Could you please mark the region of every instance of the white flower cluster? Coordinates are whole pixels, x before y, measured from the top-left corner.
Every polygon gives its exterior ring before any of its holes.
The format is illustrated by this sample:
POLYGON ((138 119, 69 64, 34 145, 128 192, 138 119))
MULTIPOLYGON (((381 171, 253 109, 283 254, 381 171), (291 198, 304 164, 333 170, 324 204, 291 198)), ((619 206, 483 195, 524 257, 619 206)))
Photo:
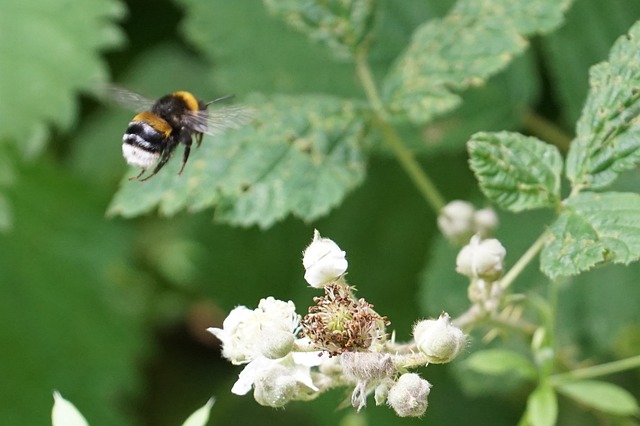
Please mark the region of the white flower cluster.
POLYGON ((310 286, 324 289, 325 296, 313 298, 317 305, 309 307, 307 315, 303 318, 296 314, 294 304, 269 297, 260 301, 257 310, 241 306, 232 310, 221 327, 208 330, 222 341, 222 355, 234 364, 246 364, 232 390, 234 394, 243 395, 253 390, 254 399, 264 406, 281 407, 294 400, 311 400, 326 390, 340 386, 353 387, 351 404, 359 410, 366 406, 367 397, 373 393, 376 404, 388 404, 400 416, 421 416, 427 408, 431 384, 416 374, 405 371, 425 365, 451 362, 465 346, 466 337, 462 331, 451 324, 449 316, 444 313, 437 319, 418 322, 413 329, 414 340, 403 345, 387 339, 386 327, 389 322, 362 298, 357 300, 344 278, 348 265, 345 252, 333 241, 323 237, 315 230, 312 242, 303 252, 304 277, 310 286))

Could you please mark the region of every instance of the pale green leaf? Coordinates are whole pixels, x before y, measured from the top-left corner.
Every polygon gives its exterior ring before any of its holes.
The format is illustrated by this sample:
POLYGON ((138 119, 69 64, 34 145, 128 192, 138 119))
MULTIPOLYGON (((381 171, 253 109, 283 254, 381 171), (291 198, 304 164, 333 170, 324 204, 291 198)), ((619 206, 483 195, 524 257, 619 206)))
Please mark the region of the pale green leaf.
MULTIPOLYGON (((201 147, 193 151, 191 160, 180 177, 176 175, 181 161, 174 159, 157 175, 146 182, 129 181, 125 178, 109 209, 109 213, 130 217, 158 208, 161 214, 172 215, 184 209, 196 211, 215 206, 217 218, 226 222, 247 226, 255 224, 266 228, 290 213, 307 221, 322 216, 341 201, 347 193, 364 179, 365 163, 360 145, 365 132, 365 126, 354 103, 327 96, 292 97, 280 96, 269 101, 257 96, 251 106, 258 112, 251 124, 216 138, 206 138, 201 147)), ((136 172, 130 171, 127 177, 136 172)))
POLYGON ((519 353, 508 349, 489 349, 475 352, 468 357, 464 362, 466 367, 472 370, 483 374, 496 376, 507 375, 518 375, 533 379, 537 376, 536 368, 532 361, 519 353))
POLYGON ((200 408, 190 415, 187 419, 182 426, 204 426, 208 422, 209 418, 210 411, 215 401, 215 398, 210 398, 205 405, 200 408))
POLYGON ((623 416, 630 415, 637 415, 640 411, 636 398, 626 390, 616 385, 606 382, 591 380, 583 380, 572 382, 564 383, 557 386, 557 391, 570 398, 582 405, 610 414, 623 416))
POLYGON ((525 415, 531 426, 555 426, 558 414, 557 397, 552 386, 543 383, 534 390, 529 396, 525 415))
POLYGON ((619 38, 610 51, 609 60, 592 67, 590 71, 590 91, 581 116, 577 124, 576 137, 571 146, 567 159, 567 175, 574 187, 585 188, 602 188, 612 183, 621 172, 635 168, 640 162, 640 84, 640 58, 638 54, 640 47, 640 22, 632 27, 628 35, 619 38))
POLYGON ((400 116, 405 115, 414 123, 422 124, 458 106, 462 100, 456 92, 469 87, 481 85, 491 76, 505 68, 515 56, 523 52, 527 45, 525 36, 538 32, 549 31, 560 23, 562 13, 568 5, 567 1, 540 0, 536 1, 514 0, 489 1, 461 0, 446 17, 429 21, 417 29, 409 46, 397 60, 384 82, 383 95, 391 112, 400 116))
POLYGON ((553 278, 560 276, 575 275, 596 265, 607 262, 627 264, 640 258, 640 199, 640 195, 632 193, 619 193, 613 192, 600 194, 585 192, 568 199, 566 209, 551 226, 549 230, 551 235, 541 254, 541 267, 544 273, 553 278))
POLYGON ((105 79, 107 66, 100 56, 102 50, 122 43, 122 36, 113 21, 123 15, 123 5, 115 0, 93 0, 70 3, 64 0, 37 1, 3 0, 0 19, 0 100, 0 139, 12 139, 23 153, 30 154, 40 149, 47 124, 51 124, 64 129, 68 128, 75 118, 78 107, 76 97, 80 90, 89 91, 95 83, 105 79))
POLYGON ((324 43, 334 55, 340 58, 351 58, 356 48, 364 41, 372 26, 375 4, 374 0, 331 0, 327 1, 309 0, 264 0, 265 5, 272 13, 280 16, 292 27, 306 34, 312 39, 324 43))
POLYGON ((560 201, 560 175, 562 168, 562 160, 558 149, 533 137, 526 137, 520 134, 511 132, 483 133, 474 134, 468 144, 471 167, 479 181, 481 189, 488 198, 506 209, 516 212, 528 209, 553 206, 560 201))

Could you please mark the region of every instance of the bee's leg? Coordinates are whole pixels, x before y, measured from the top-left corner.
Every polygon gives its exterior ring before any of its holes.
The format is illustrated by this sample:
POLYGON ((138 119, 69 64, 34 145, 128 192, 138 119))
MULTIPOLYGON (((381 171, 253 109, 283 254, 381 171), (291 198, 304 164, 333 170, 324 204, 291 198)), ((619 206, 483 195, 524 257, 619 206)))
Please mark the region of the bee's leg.
POLYGON ((176 139, 171 138, 168 143, 166 148, 162 151, 160 159, 158 163, 151 174, 144 178, 139 180, 142 182, 146 181, 157 174, 161 170, 171 157, 173 152, 177 145, 176 139))
MULTIPOLYGON (((192 139, 191 134, 187 131, 183 131, 180 135, 179 142, 185 145, 183 157, 182 165, 178 174, 179 176, 182 173, 188 160, 192 143, 192 139)), ((202 135, 198 134, 196 137, 196 145, 199 146, 202 135)))
POLYGON ((199 147, 202 141, 203 137, 203 133, 196 133, 195 140, 196 142, 196 146, 199 147))
POLYGON ((146 169, 142 169, 140 173, 136 176, 130 177, 129 180, 138 180, 146 171, 146 169))

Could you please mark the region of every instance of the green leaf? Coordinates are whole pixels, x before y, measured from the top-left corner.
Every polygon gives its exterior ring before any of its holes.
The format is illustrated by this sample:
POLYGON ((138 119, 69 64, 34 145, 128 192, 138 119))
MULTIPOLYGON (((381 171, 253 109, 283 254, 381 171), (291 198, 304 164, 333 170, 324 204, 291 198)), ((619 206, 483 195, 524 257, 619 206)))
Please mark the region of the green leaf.
POLYGON ((156 176, 145 183, 123 180, 123 185, 112 201, 108 213, 130 217, 145 213, 157 207, 163 215, 172 215, 184 209, 196 211, 217 205, 216 217, 226 222, 246 226, 255 224, 267 228, 290 213, 305 220, 312 220, 325 214, 342 200, 347 193, 363 181, 365 170, 365 162, 360 146, 366 129, 353 102, 325 96, 290 97, 281 96, 269 101, 259 96, 253 103, 258 115, 251 125, 204 142, 200 149, 196 149, 182 176, 176 176, 180 161, 173 160, 156 176))
POLYGON ((278 18, 270 15, 259 1, 231 2, 224 0, 213 0, 204 2, 199 0, 178 0, 185 8, 185 18, 181 26, 186 38, 194 44, 215 67, 211 75, 214 86, 239 95, 253 92, 270 93, 288 93, 320 92, 348 96, 356 96, 362 93, 355 82, 351 64, 334 61, 329 51, 322 46, 312 43, 302 34, 297 33, 286 27, 278 18))
POLYGON ((470 369, 479 373, 497 376, 514 374, 526 377, 531 379, 535 379, 537 375, 536 368, 532 361, 515 351, 504 349, 488 349, 475 352, 468 357, 465 361, 465 366, 470 369))
POLYGON ((383 84, 383 95, 391 112, 398 115, 406 115, 415 124, 423 124, 444 113, 457 107, 461 101, 460 96, 455 92, 474 86, 482 85, 490 77, 503 69, 512 61, 514 56, 523 52, 527 45, 524 36, 551 30, 561 22, 561 15, 568 5, 568 1, 539 0, 535 2, 520 0, 487 1, 461 0, 446 17, 427 22, 417 29, 410 44, 404 53, 398 58, 383 84))
POLYGON ((76 117, 78 91, 88 91, 98 82, 106 78, 106 65, 100 56, 101 50, 119 45, 122 41, 122 35, 112 21, 123 16, 123 4, 114 0, 94 0, 78 2, 70 8, 67 0, 55 0, 35 2, 26 2, 19 0, 4 0, 0 17, 0 99, 4 100, 0 105, 0 140, 11 139, 25 155, 32 155, 40 151, 47 134, 46 125, 53 124, 62 129, 68 129, 76 117))
POLYGON ((606 382, 591 380, 583 380, 579 381, 571 382, 561 384, 556 387, 557 391, 579 403, 588 407, 610 414, 623 416, 632 415, 636 415, 640 412, 640 408, 634 396, 624 389, 619 386, 606 382))
POLYGON ((627 264, 640 258, 640 199, 640 195, 632 193, 619 193, 613 192, 600 194, 585 192, 568 199, 566 209, 550 227, 551 236, 541 254, 541 267, 544 273, 553 278, 560 276, 575 275, 596 265, 607 262, 627 264))
POLYGON ((92 186, 68 176, 62 171, 40 160, 29 170, 22 170, 10 197, 15 214, 13 228, 9 234, 0 236, 0 267, 3 283, 0 287, 0 341, 4 342, 0 374, 0 424, 13 425, 43 424, 51 411, 50 390, 57 389, 76 404, 88 419, 99 419, 106 424, 129 425, 131 418, 122 409, 121 398, 135 399, 142 383, 139 367, 149 341, 144 335, 145 319, 141 312, 148 306, 141 290, 140 274, 133 273, 130 262, 134 257, 132 231, 116 221, 104 221, 104 202, 92 186))
POLYGON ((558 149, 533 137, 526 137, 520 134, 507 132, 493 133, 481 133, 474 134, 468 144, 471 168, 477 176, 483 193, 490 199, 504 208, 515 212, 542 207, 552 207, 560 201, 560 174, 562 170, 562 160, 558 149))
POLYGON ((581 0, 575 2, 567 14, 565 23, 559 29, 539 40, 544 56, 543 62, 551 77, 548 81, 560 106, 558 111, 567 129, 574 128, 584 104, 587 95, 589 67, 606 59, 611 46, 620 35, 626 33, 631 26, 640 16, 640 3, 636 0, 612 0, 604 2, 600 0, 581 0))
POLYGON ((351 58, 359 45, 364 41, 372 26, 375 4, 374 0, 352 0, 348 1, 338 0, 319 1, 315 0, 264 0, 265 5, 272 13, 280 16, 292 27, 306 34, 312 39, 324 43, 337 58, 351 58))
POLYGON ((525 415, 531 426, 555 426, 558 414, 557 397, 552 386, 543 383, 536 388, 529 396, 525 415))
POLYGON ((610 51, 609 61, 593 66, 590 71, 590 91, 577 126, 575 139, 572 143, 567 159, 567 175, 574 187, 599 189, 611 184, 621 172, 635 168, 640 162, 640 60, 637 53, 640 48, 640 21, 630 29, 629 34, 618 39, 610 51))

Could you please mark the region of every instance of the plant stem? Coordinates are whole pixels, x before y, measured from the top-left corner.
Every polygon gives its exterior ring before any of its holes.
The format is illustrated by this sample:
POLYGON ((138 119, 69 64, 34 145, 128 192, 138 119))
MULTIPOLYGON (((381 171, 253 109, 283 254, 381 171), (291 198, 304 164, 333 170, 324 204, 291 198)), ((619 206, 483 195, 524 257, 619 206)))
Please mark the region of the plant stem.
POLYGON ((552 375, 550 379, 554 385, 557 385, 570 380, 589 379, 620 372, 636 368, 640 368, 640 355, 632 357, 594 366, 578 369, 564 373, 552 375))
POLYGON ((530 247, 504 276, 500 281, 500 286, 504 289, 508 288, 517 277, 534 258, 542 248, 549 236, 546 230, 530 247))
POLYGON ((370 68, 366 59, 366 49, 360 49, 356 55, 356 68, 357 74, 367 97, 373 109, 376 123, 382 132, 384 139, 390 147, 402 167, 409 176, 424 198, 437 215, 445 204, 445 200, 429 177, 422 168, 411 151, 407 147, 402 140, 394 127, 390 124, 389 115, 383 103, 377 88, 370 68))
POLYGON ((572 138, 557 126, 541 116, 532 111, 527 111, 523 119, 523 125, 532 134, 541 138, 541 139, 554 145, 564 152, 568 151, 572 138))

